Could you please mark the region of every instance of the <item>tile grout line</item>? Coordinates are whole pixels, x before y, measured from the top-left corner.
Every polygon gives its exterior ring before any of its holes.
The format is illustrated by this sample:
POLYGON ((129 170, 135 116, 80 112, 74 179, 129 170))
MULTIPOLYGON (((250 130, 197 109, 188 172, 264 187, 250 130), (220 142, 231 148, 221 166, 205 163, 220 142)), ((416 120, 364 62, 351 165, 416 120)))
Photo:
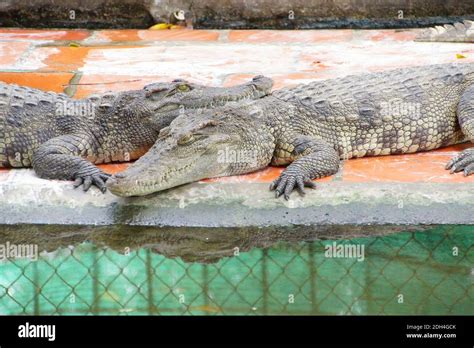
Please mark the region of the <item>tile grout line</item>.
POLYGON ((219 35, 217 39, 218 42, 223 42, 227 43, 231 42, 229 40, 230 30, 221 30, 223 31, 218 31, 219 35))

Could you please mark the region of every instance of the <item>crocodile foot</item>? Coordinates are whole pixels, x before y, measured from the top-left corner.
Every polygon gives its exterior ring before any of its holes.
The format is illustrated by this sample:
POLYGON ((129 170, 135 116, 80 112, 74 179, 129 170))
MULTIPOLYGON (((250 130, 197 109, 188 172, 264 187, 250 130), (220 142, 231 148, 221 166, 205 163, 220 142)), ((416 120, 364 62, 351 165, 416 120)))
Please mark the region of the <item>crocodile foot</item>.
POLYGON ((465 176, 471 175, 474 171, 474 148, 468 148, 460 153, 460 154, 452 158, 447 164, 445 168, 450 171, 451 174, 463 171, 465 176))
POLYGON ((74 188, 76 188, 83 184, 83 190, 86 191, 93 185, 98 187, 102 193, 105 193, 107 189, 105 183, 111 175, 104 172, 97 168, 94 168, 97 170, 91 171, 79 172, 75 174, 74 188))
POLYGON ((277 198, 283 195, 286 200, 288 200, 290 195, 295 187, 301 195, 305 195, 304 187, 316 188, 316 184, 308 178, 301 174, 293 173, 286 170, 275 180, 271 183, 270 188, 271 191, 275 191, 275 197, 277 198))

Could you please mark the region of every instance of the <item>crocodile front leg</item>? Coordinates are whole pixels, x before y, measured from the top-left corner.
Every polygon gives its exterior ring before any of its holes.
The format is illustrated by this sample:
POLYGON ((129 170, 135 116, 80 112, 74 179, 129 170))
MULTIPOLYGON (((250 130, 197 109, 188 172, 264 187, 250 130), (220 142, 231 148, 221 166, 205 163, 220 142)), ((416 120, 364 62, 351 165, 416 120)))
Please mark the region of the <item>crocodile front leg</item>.
POLYGON ((42 178, 65 180, 75 180, 74 186, 77 187, 82 184, 85 192, 93 185, 97 186, 102 192, 106 191, 105 182, 110 175, 103 172, 90 162, 80 157, 93 157, 94 142, 91 137, 83 134, 68 134, 51 139, 39 146, 37 150, 33 153, 32 162, 33 167, 37 175, 42 178))
MULTIPOLYGON (((471 142, 474 141, 474 84, 466 89, 461 98, 457 110, 457 116, 462 132, 471 142)), ((463 151, 458 155, 451 159, 445 167, 452 173, 463 171, 465 176, 471 175, 474 171, 474 148, 470 148, 463 151)))
POLYGON ((291 145, 294 149, 291 154, 296 160, 286 168, 284 172, 270 186, 270 190, 275 190, 275 194, 278 199, 282 194, 287 201, 291 193, 295 187, 303 195, 305 186, 314 188, 315 184, 311 180, 324 177, 335 174, 339 168, 340 159, 338 154, 333 147, 324 141, 313 139, 309 137, 300 135, 296 137, 291 141, 291 145))

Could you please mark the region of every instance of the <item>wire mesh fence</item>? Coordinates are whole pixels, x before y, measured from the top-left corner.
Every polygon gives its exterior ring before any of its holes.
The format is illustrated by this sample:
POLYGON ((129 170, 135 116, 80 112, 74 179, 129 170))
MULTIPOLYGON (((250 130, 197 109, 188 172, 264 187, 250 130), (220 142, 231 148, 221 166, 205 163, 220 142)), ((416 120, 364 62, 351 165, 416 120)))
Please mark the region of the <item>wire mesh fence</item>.
POLYGON ((289 243, 281 242, 265 249, 255 249, 245 252, 236 252, 234 256, 223 258, 213 264, 187 263, 178 258, 168 258, 145 248, 124 253, 86 243, 48 253, 42 253, 36 261, 23 259, 5 260, 0 263, 0 314, 123 314, 156 315, 197 314, 201 315, 232 314, 474 314, 474 235, 471 227, 465 226, 437 227, 424 232, 404 232, 381 237, 289 243))

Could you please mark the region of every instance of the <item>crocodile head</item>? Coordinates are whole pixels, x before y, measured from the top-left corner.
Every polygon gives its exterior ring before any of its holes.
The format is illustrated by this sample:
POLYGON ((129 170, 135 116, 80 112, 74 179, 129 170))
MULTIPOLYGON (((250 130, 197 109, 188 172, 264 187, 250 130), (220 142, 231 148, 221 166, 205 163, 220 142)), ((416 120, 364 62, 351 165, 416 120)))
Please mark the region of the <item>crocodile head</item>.
POLYGON ((264 167, 270 162, 273 152, 274 140, 270 131, 258 121, 259 117, 250 111, 252 103, 248 103, 237 108, 225 107, 211 110, 197 111, 178 116, 169 126, 161 130, 158 140, 149 151, 125 171, 117 174, 108 180, 107 186, 112 193, 121 196, 141 196, 206 178, 241 174, 253 171, 264 167))
POLYGON ((269 94, 273 83, 271 79, 263 76, 256 76, 249 82, 239 85, 231 87, 211 87, 193 83, 180 79, 174 80, 169 83, 155 83, 144 86, 146 104, 152 113, 150 122, 154 129, 160 129, 168 125, 175 118, 187 110, 206 109, 218 107, 233 102, 256 99, 269 94))

